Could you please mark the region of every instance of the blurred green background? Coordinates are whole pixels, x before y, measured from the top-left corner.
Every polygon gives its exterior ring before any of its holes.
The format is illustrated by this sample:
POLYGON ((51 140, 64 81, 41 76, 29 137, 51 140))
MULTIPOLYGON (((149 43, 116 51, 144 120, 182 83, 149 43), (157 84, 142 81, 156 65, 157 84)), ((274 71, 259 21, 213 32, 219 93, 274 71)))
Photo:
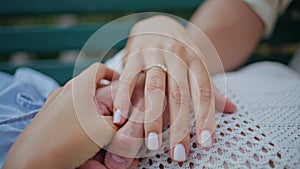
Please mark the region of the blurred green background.
MULTIPOLYGON (((133 0, 129 1, 115 0, 75 0, 71 1, 59 0, 2 0, 0 3, 0 71, 13 73, 16 68, 22 66, 28 66, 51 76, 61 84, 63 84, 72 77, 72 73, 74 65, 80 50, 86 40, 99 28, 109 22, 126 15, 138 12, 162 12, 172 14, 187 19, 189 19, 193 13, 204 0, 175 0, 171 1, 165 0, 153 0, 149 1, 133 0)), ((272 60, 287 64, 299 45, 300 29, 300 1, 294 1, 290 6, 285 14, 281 16, 278 23, 273 36, 269 39, 263 40, 246 64, 264 60, 272 60)), ((131 28, 125 23, 120 23, 114 26, 117 28, 112 30, 103 39, 103 44, 99 44, 99 48, 105 44, 105 39, 111 37, 115 36, 118 31, 127 31, 131 28)), ((106 59, 112 56, 124 46, 124 41, 112 49, 105 55, 106 59)), ((145 16, 140 15, 129 18, 133 21, 139 20, 145 16)))

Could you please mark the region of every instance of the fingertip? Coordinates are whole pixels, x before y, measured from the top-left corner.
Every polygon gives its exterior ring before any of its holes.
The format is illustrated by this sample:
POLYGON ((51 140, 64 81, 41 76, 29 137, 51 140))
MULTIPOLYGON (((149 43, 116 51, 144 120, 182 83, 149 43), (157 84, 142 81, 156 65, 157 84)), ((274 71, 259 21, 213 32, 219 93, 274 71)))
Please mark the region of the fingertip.
POLYGON ((203 130, 199 132, 197 140, 201 147, 205 148, 209 148, 208 149, 212 147, 214 142, 212 141, 214 140, 213 137, 213 133, 209 130, 205 130, 207 129, 203 130))
POLYGON ((105 164, 108 168, 115 169, 115 168, 120 169, 124 169, 128 167, 128 166, 132 164, 133 160, 133 159, 128 158, 124 158, 120 156, 107 152, 105 158, 105 164))
POLYGON ((115 168, 121 168, 122 165, 124 161, 122 158, 112 154, 112 153, 107 152, 105 156, 105 160, 104 161, 106 167, 107 165, 107 167, 112 169, 115 168))
POLYGON ((237 109, 235 104, 228 99, 226 99, 224 110, 224 113, 230 113, 228 114, 234 113, 237 109))
POLYGON ((147 140, 147 144, 146 144, 148 149, 151 150, 158 150, 160 146, 160 141, 161 143, 160 139, 160 135, 159 137, 158 134, 155 132, 150 132, 148 135, 147 139, 145 140, 147 140))
POLYGON ((106 167, 104 166, 99 162, 95 160, 88 160, 88 161, 79 167, 79 169, 106 169, 106 167))
POLYGON ((113 119, 113 123, 117 124, 121 123, 122 115, 122 113, 120 109, 117 109, 114 114, 113 119))
POLYGON ((120 126, 124 124, 125 123, 127 119, 125 114, 119 109, 117 109, 114 114, 113 117, 113 123, 120 126))
POLYGON ((181 162, 182 162, 186 161, 187 157, 187 151, 186 146, 185 146, 181 143, 177 143, 179 144, 175 144, 175 146, 173 148, 173 154, 171 154, 172 157, 174 161, 181 162))

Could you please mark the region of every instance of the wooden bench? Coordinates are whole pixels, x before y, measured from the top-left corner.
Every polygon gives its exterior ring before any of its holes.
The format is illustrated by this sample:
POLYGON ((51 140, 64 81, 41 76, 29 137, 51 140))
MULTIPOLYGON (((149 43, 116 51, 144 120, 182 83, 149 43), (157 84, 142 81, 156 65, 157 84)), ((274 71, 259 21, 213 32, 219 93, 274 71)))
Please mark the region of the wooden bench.
MULTIPOLYGON (((188 19, 202 2, 204 0, 175 0, 171 1, 167 0, 151 0, 147 1, 135 0, 126 1, 120 0, 74 0, 70 1, 58 0, 1 0, 0 5, 0 71, 13 73, 16 68, 20 66, 27 66, 44 73, 52 77, 61 84, 72 78, 74 63, 67 63, 59 60, 55 57, 48 56, 55 56, 62 51, 75 50, 79 51, 90 36, 109 21, 122 16, 138 12, 161 12, 173 14, 188 19), (81 21, 73 25, 66 27, 61 27, 52 23, 50 18, 54 18, 66 14, 71 14, 78 18, 93 18, 93 16, 105 18, 99 21, 89 22, 81 21), (15 65, 9 62, 11 55, 20 51, 32 54, 38 58, 24 65, 15 65), (43 24, 35 23, 23 26, 23 20, 28 20, 27 22, 38 20, 44 21, 50 20, 50 23, 43 24), (11 22, 12 20, 17 22, 11 22)), ((269 55, 286 55, 275 50, 279 47, 285 47, 281 44, 299 43, 300 35, 300 2, 295 0, 288 10, 280 19, 277 27, 273 36, 269 39, 262 41, 263 45, 271 48, 267 53, 268 57, 262 57, 255 53, 256 57, 251 58, 249 63, 260 60, 274 58, 269 55)), ((123 31, 129 32, 131 24, 125 23, 116 23, 113 28, 103 37, 103 41, 99 41, 99 48, 105 46, 105 39, 113 38, 118 32, 123 31)), ((277 60, 286 64, 290 56, 276 56, 277 60)), ((124 47, 125 41, 113 47, 117 50, 124 47)))

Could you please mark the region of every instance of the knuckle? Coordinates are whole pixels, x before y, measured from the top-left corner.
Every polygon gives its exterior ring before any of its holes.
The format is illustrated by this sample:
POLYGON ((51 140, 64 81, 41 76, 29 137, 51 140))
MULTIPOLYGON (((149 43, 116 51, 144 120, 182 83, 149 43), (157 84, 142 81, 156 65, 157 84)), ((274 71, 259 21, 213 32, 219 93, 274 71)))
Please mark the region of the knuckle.
POLYGON ((123 92, 121 92, 117 94, 114 99, 114 104, 115 102, 116 106, 122 106, 120 104, 124 105, 124 103, 128 103, 129 99, 130 101, 129 95, 123 92))
POLYGON ((119 84, 120 83, 123 85, 130 85, 133 80, 133 77, 130 75, 126 73, 125 73, 123 74, 122 74, 119 80, 119 84))
POLYGON ((176 103, 182 103, 188 100, 189 99, 188 95, 188 91, 183 88, 181 88, 178 86, 172 91, 171 92, 171 101, 175 102, 176 103))
POLYGON ((155 72, 153 71, 151 75, 149 75, 151 76, 147 78, 147 82, 146 87, 148 90, 155 90, 159 89, 160 90, 164 90, 164 86, 163 75, 160 73, 156 71, 155 72))
POLYGON ((161 112, 159 113, 145 113, 145 118, 144 123, 145 127, 155 128, 161 126, 162 124, 162 119, 161 112))
POLYGON ((167 44, 166 45, 167 49, 171 52, 174 53, 178 53, 178 51, 182 51, 183 50, 183 46, 178 42, 175 40, 173 40, 167 44))
POLYGON ((183 138, 189 134, 189 130, 185 127, 184 126, 180 127, 182 126, 179 126, 171 128, 171 138, 177 141, 179 141, 183 140, 183 138))
POLYGON ((212 97, 212 92, 211 87, 199 87, 198 92, 199 92, 199 96, 200 100, 205 101, 207 101, 211 99, 212 97))
POLYGON ((138 149, 137 144, 136 144, 134 139, 130 139, 130 137, 121 135, 122 134, 116 135, 114 139, 116 140, 114 142, 120 152, 124 152, 129 153, 136 149, 138 149))
POLYGON ((160 119, 155 119, 157 120, 153 120, 150 122, 143 122, 145 123, 144 126, 146 132, 145 133, 148 131, 154 131, 155 129, 159 131, 163 130, 162 129, 162 120, 160 119))

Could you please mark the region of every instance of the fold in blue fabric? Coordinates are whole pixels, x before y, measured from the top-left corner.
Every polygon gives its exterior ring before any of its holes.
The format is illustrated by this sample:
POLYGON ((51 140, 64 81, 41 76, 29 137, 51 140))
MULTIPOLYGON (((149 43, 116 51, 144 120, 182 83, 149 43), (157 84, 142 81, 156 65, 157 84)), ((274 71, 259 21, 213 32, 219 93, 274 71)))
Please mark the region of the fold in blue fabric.
POLYGON ((34 70, 27 68, 20 68, 16 70, 15 75, 11 75, 6 73, 0 72, 0 168, 2 168, 3 163, 8 152, 10 148, 16 139, 23 130, 31 121, 35 116, 45 102, 50 92, 59 87, 59 86, 54 80, 49 77, 34 70))

